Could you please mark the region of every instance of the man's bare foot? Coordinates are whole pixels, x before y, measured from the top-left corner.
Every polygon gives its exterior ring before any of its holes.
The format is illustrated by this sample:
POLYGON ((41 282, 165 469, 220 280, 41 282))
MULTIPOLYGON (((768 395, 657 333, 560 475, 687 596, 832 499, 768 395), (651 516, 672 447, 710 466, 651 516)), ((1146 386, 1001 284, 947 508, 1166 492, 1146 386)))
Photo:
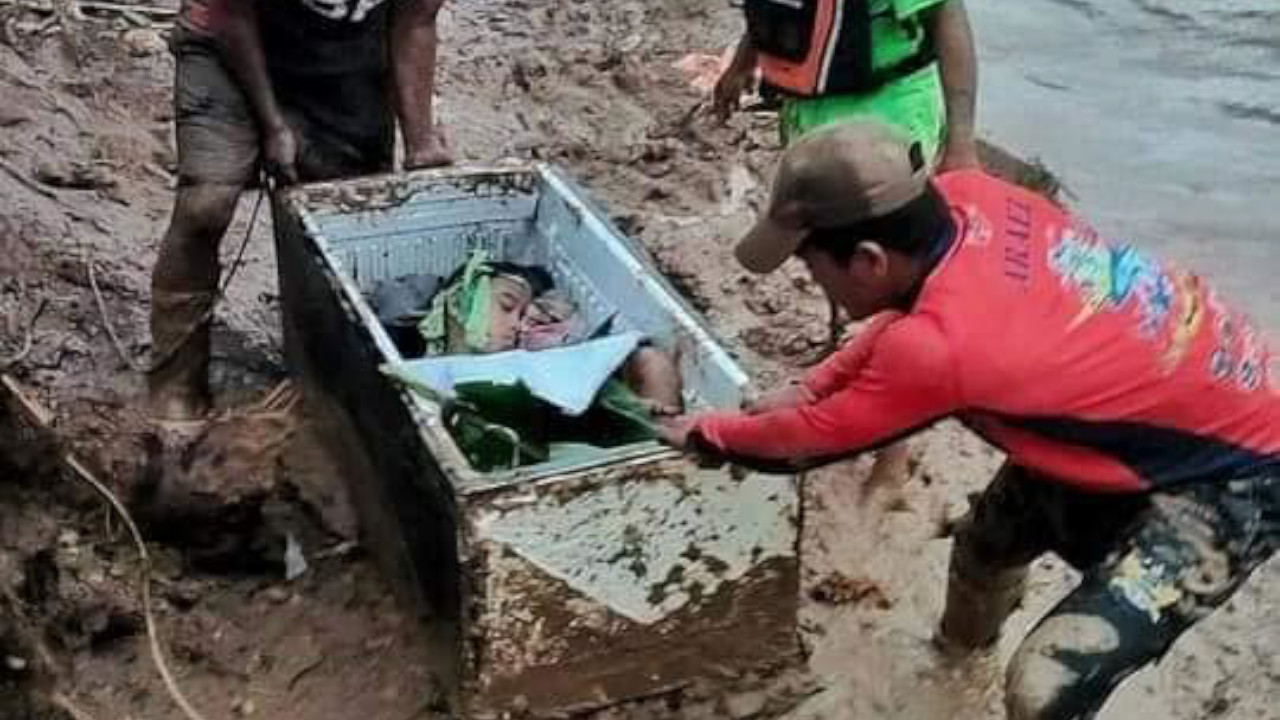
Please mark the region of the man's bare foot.
POLYGON ((930 639, 930 646, 940 659, 946 664, 952 664, 959 663, 981 652, 982 648, 965 644, 947 636, 940 624, 934 631, 930 639))
POLYGON ((937 663, 922 672, 919 681, 919 692, 912 695, 913 701, 896 717, 940 719, 988 716, 988 708, 997 703, 1003 686, 1002 666, 995 648, 962 648, 953 645, 939 634, 935 634, 932 643, 937 659, 937 663))
POLYGON ((405 170, 423 169, 447 166, 453 164, 454 160, 453 156, 442 137, 437 133, 429 138, 419 147, 407 152, 404 161, 405 170))
POLYGON ((170 425, 177 427, 189 424, 199 424, 206 421, 212 405, 206 394, 186 389, 153 384, 149 390, 148 409, 150 416, 156 423, 170 425))

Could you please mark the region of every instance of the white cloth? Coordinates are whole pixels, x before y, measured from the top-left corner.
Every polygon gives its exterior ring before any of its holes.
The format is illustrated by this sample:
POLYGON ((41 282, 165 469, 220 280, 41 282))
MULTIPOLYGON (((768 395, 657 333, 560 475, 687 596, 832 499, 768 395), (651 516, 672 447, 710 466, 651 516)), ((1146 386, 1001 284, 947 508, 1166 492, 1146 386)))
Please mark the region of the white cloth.
POLYGON ((643 336, 637 332, 627 332, 574 345, 538 351, 518 350, 482 355, 455 355, 423 358, 390 365, 383 369, 387 374, 426 386, 445 396, 452 396, 457 385, 472 382, 489 382, 502 385, 523 384, 535 396, 558 407, 571 416, 580 415, 588 410, 604 384, 622 365, 641 342, 643 336))

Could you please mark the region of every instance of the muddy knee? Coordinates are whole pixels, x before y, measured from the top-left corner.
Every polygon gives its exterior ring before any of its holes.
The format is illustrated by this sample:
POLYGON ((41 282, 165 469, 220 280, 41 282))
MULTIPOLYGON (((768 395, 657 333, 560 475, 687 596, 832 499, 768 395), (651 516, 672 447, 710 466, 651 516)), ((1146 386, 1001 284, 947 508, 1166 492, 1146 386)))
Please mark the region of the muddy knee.
POLYGON ((234 213, 240 190, 238 186, 220 185, 198 185, 179 188, 170 226, 152 274, 151 329, 153 351, 148 379, 149 406, 152 414, 165 419, 188 420, 202 416, 209 407, 208 371, 211 352, 210 320, 219 276, 218 253, 219 242, 234 213))
POLYGON ((1068 720, 1088 718, 1101 706, 1111 685, 1104 677, 1104 658, 1116 652, 1121 643, 1119 632, 1105 619, 1088 615, 1067 614, 1049 617, 1025 639, 1010 662, 1006 676, 1005 703, 1009 720, 1068 720))
POLYGON ((173 225, 189 233, 206 238, 220 238, 232 219, 242 188, 232 185, 203 184, 179 188, 175 202, 173 214, 173 225))
POLYGON ((163 243, 153 276, 153 288, 172 290, 186 290, 203 289, 216 284, 218 269, 218 246, 233 217, 240 191, 239 186, 221 185, 199 185, 179 188, 171 221, 163 243))

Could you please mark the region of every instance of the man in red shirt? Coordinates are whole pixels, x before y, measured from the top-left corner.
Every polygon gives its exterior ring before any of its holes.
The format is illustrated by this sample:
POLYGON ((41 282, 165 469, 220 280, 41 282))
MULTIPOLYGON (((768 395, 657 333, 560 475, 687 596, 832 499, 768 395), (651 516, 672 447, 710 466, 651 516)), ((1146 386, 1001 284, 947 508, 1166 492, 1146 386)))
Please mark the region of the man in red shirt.
POLYGON ((771 272, 794 254, 804 262, 818 284, 855 319, 873 318, 868 329, 801 381, 768 395, 745 413, 715 413, 671 420, 664 429, 668 442, 712 462, 729 461, 761 469, 800 470, 872 449, 953 416, 1008 454, 1008 461, 960 525, 953 548, 947 602, 937 640, 947 650, 990 647, 1022 595, 1028 565, 1041 553, 1054 551, 1083 572, 1083 581, 1023 641, 1007 672, 1006 701, 1011 719, 1092 718, 1115 687, 1140 666, 1158 659, 1183 632, 1226 600, 1280 544, 1280 378, 1276 357, 1242 315, 1224 304, 1198 277, 1157 263, 1131 246, 1104 242, 1090 227, 1038 195, 971 169, 930 178, 922 152, 882 125, 861 122, 818 131, 786 151, 767 212, 737 248, 739 261, 752 272, 771 272))

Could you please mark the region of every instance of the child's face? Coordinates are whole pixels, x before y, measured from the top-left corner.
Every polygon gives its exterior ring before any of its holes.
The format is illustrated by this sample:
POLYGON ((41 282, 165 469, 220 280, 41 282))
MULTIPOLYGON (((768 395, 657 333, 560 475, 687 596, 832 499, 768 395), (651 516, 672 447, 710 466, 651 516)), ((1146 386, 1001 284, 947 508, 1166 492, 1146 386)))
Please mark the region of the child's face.
POLYGON ((517 346, 522 319, 532 299, 532 290, 527 282, 510 276, 498 275, 492 278, 491 289, 489 344, 486 352, 496 352, 513 349, 517 346))

